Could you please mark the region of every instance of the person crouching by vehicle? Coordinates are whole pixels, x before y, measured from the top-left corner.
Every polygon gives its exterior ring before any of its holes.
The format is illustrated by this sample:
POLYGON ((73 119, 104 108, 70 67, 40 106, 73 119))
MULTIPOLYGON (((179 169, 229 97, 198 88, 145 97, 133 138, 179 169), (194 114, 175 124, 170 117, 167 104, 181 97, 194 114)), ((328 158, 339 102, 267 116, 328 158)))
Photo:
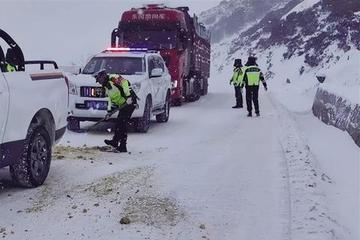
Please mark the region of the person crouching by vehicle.
POLYGON ((248 59, 247 63, 245 65, 246 69, 244 73, 244 81, 246 88, 246 101, 248 113, 247 117, 252 117, 252 103, 254 103, 255 110, 256 116, 260 116, 260 113, 258 99, 259 86, 260 82, 261 81, 266 91, 267 91, 267 85, 264 78, 263 74, 258 66, 256 62, 256 57, 250 56, 248 59))
POLYGON ((104 140, 105 144, 113 147, 120 152, 127 152, 127 125, 130 120, 131 116, 135 109, 136 103, 136 98, 132 95, 129 81, 125 79, 120 75, 116 74, 108 75, 105 70, 101 70, 95 74, 96 81, 100 83, 106 90, 106 94, 109 100, 108 107, 108 113, 105 118, 107 121, 110 117, 110 113, 115 110, 119 108, 118 112, 119 111, 116 123, 114 137, 110 140, 104 140))
POLYGON ((235 92, 236 104, 231 108, 243 108, 243 100, 242 93, 243 83, 244 71, 241 59, 235 59, 234 66, 233 75, 230 81, 230 85, 233 84, 234 86, 235 92))

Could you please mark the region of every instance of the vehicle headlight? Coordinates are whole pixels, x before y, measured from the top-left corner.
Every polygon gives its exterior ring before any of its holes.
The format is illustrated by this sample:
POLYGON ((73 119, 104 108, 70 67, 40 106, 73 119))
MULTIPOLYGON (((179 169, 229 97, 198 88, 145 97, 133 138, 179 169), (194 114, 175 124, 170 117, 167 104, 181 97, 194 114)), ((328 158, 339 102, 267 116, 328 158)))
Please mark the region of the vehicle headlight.
POLYGON ((132 88, 135 93, 138 93, 139 92, 141 87, 141 83, 135 83, 131 85, 132 88))
POLYGON ((77 89, 75 84, 70 82, 69 85, 69 94, 73 95, 77 95, 78 93, 77 94, 77 89))
POLYGON ((176 80, 174 81, 172 81, 172 86, 173 90, 175 87, 176 89, 178 85, 178 81, 176 80))

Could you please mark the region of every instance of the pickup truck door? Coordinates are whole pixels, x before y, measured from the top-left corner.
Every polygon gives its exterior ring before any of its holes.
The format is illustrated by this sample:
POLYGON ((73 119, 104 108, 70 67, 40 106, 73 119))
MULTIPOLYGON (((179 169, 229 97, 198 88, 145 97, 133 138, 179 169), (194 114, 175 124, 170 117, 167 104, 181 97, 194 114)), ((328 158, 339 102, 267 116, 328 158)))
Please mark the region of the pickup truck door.
MULTIPOLYGON (((0 145, 3 141, 3 139, 5 131, 5 126, 8 114, 9 95, 8 88, 4 75, 0 70, 0 145)), ((0 149, 0 156, 1 154, 1 147, 0 149)))

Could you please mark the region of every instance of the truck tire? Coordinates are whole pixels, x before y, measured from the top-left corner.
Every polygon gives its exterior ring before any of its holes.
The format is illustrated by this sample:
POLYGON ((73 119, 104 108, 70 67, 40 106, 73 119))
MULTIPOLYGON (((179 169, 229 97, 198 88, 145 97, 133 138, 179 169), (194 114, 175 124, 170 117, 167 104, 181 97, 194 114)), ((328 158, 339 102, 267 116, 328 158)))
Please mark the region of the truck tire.
POLYGON ((68 119, 68 123, 67 127, 69 131, 70 130, 76 132, 80 130, 80 121, 78 119, 71 117, 68 119))
POLYGON ((189 93, 185 93, 187 94, 186 99, 189 102, 194 102, 200 99, 201 95, 201 85, 200 80, 196 78, 194 82, 193 83, 193 92, 189 93))
POLYGON ((201 95, 203 96, 208 94, 208 79, 204 79, 203 82, 204 80, 203 85, 203 89, 201 91, 201 95))
POLYGON ((29 128, 27 136, 25 141, 23 153, 21 158, 17 160, 14 164, 10 166, 10 171, 12 178, 17 184, 21 186, 30 188, 35 187, 42 185, 47 177, 50 167, 51 159, 51 155, 52 145, 49 134, 44 127, 35 124, 31 124, 29 128))
POLYGON ((200 99, 202 91, 201 86, 201 79, 197 78, 197 79, 194 84, 194 101, 196 101, 200 99))
POLYGON ((137 121, 136 126, 136 130, 139 132, 143 133, 147 133, 148 130, 150 126, 151 114, 152 104, 151 97, 147 97, 145 105, 143 117, 139 118, 137 121))
POLYGON ((167 93, 167 94, 164 106, 164 112, 160 114, 156 115, 156 118, 157 122, 162 123, 168 122, 169 118, 170 110, 170 93, 167 93))

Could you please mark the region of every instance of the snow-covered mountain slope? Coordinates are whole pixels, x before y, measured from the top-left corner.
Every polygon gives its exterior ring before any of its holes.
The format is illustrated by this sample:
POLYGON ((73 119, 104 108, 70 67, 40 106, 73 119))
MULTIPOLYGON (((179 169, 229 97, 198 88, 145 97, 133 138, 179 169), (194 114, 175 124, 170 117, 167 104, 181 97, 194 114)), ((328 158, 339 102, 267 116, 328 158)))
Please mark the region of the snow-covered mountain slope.
MULTIPOLYGON (((264 50, 276 45, 283 45, 287 47, 287 51, 284 54, 284 59, 288 59, 295 55, 300 56, 305 55, 305 63, 311 67, 317 66, 323 61, 330 61, 335 60, 336 56, 325 51, 333 44, 339 49, 347 52, 353 47, 360 50, 360 16, 353 14, 360 9, 360 1, 352 4, 336 1, 323 1, 305 0, 298 4, 287 13, 282 15, 282 9, 269 14, 258 24, 238 36, 232 43, 230 52, 235 52, 240 49, 249 46, 253 49, 264 50)), ((294 1, 289 4, 287 8, 292 5, 299 1, 294 1)))
POLYGON ((212 42, 218 42, 223 38, 227 36, 231 36, 232 34, 236 33, 252 24, 257 21, 261 20, 267 13, 276 9, 282 8, 282 7, 291 0, 276 0, 272 1, 262 0, 228 0, 230 1, 223 0, 219 5, 204 12, 200 14, 200 19, 209 27, 212 32, 212 42))
MULTIPOLYGON (((242 58, 244 62, 249 54, 257 55, 260 66, 266 74, 272 89, 283 102, 287 104, 286 98, 299 98, 298 104, 292 103, 291 109, 298 111, 310 111, 316 88, 319 84, 316 78, 319 74, 327 76, 326 83, 339 85, 346 88, 345 96, 358 96, 358 91, 360 84, 360 75, 358 69, 360 65, 360 17, 358 13, 360 9, 360 1, 353 0, 342 2, 331 0, 316 1, 312 0, 293 0, 281 8, 270 12, 262 20, 245 30, 241 30, 231 38, 224 39, 219 43, 213 45, 213 72, 225 71, 231 74, 233 58, 242 58)), ((214 31, 213 35, 217 35, 215 26, 210 25, 214 31)))

